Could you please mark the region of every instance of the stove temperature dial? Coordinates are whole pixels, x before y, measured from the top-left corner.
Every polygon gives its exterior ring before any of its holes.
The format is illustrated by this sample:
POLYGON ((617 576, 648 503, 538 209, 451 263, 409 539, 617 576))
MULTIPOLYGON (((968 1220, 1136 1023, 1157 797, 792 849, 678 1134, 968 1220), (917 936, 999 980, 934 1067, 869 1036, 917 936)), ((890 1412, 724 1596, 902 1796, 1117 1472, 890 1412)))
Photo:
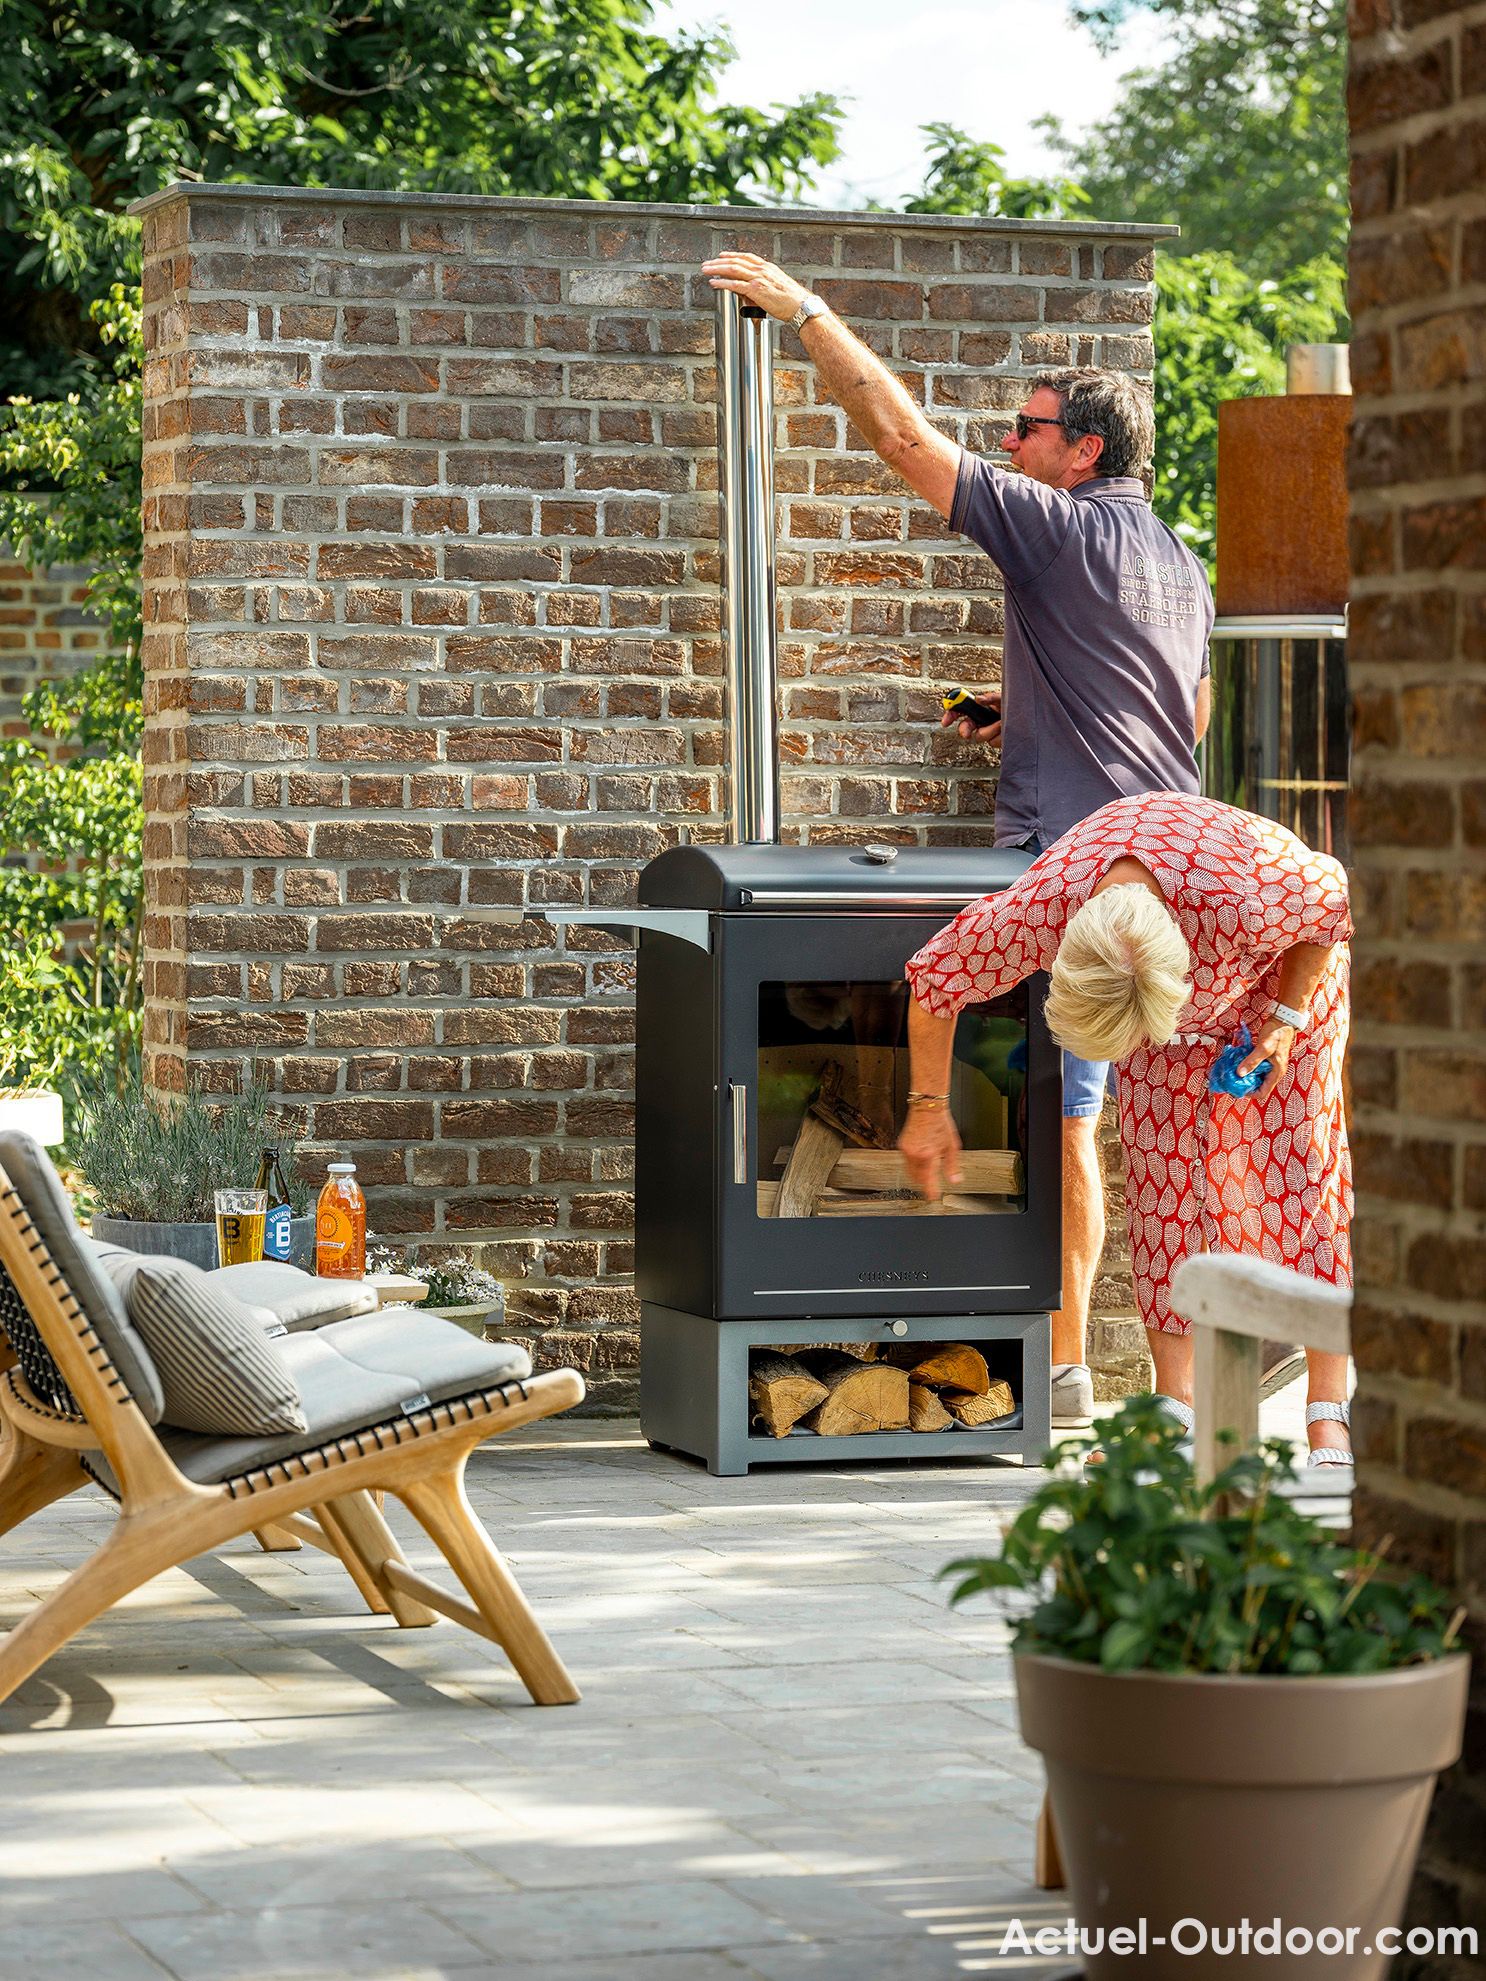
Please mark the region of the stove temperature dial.
POLYGON ((867 844, 863 850, 865 859, 872 864, 885 865, 893 864, 898 855, 898 848, 893 845, 877 842, 867 844))
POLYGON ((895 1336, 902 1337, 908 1333, 908 1323, 904 1320, 900 1319, 889 1323, 890 1332, 895 1336))

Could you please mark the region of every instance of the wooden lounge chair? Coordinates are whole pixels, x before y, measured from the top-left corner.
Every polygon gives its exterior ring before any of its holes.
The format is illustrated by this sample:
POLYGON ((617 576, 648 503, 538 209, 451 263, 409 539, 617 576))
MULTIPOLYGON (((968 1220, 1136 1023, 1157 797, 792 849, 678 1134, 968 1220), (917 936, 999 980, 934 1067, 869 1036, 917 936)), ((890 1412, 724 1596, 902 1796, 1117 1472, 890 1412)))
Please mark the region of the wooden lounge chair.
POLYGON ((393 1328, 381 1359, 396 1368, 416 1349, 423 1362, 413 1379, 341 1360, 329 1329, 297 1352, 317 1380, 302 1382, 307 1432, 274 1437, 204 1436, 157 1423, 159 1390, 147 1352, 75 1225, 55 1175, 38 1145, 7 1135, 0 1156, 0 1534, 93 1479, 119 1500, 118 1524, 91 1557, 0 1639, 0 1701, 88 1623, 157 1574, 251 1532, 271 1547, 309 1543, 340 1558, 369 1608, 411 1628, 447 1617, 501 1646, 536 1704, 574 1703, 580 1694, 466 1498, 462 1475, 471 1450, 494 1434, 572 1407, 583 1395, 582 1378, 570 1369, 533 1376, 524 1349, 480 1342, 449 1323, 395 1308, 357 1321, 362 1345, 377 1322, 393 1328), (379 1509, 384 1490, 402 1501, 444 1555, 467 1600, 410 1569, 379 1509))

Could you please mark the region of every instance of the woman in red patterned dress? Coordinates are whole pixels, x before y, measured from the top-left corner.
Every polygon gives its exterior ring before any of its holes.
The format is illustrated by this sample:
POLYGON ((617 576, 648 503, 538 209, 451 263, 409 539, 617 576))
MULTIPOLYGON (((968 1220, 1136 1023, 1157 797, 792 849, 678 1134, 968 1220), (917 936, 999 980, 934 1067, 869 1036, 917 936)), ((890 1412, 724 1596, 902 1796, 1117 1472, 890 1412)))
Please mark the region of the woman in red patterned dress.
MULTIPOLYGON (((900 1145, 916 1187, 931 1197, 957 1178, 960 1143, 946 1100, 956 1014, 963 1006, 999 995, 1040 969, 1053 972, 1046 1017, 1057 1042, 1084 1057, 1119 1060, 1119 1105, 1135 1289, 1156 1368, 1156 1388, 1191 1428, 1192 1351, 1187 1324, 1170 1309, 1170 1277, 1181 1259, 1203 1249, 1256 1255, 1333 1284, 1350 1285, 1351 1176, 1342 1097, 1342 1066, 1348 1026, 1348 895, 1344 870, 1275 823, 1204 798, 1158 793, 1117 801, 1092 814, 1041 855, 1013 887, 970 905, 908 963, 913 1100, 900 1145), (1249 1099, 1208 1092, 1213 1058, 1246 1024, 1254 1043, 1241 1072, 1270 1061, 1269 1075, 1249 1099)), ((1314 1461, 1347 1462, 1346 1357, 1310 1354, 1307 1422, 1314 1461)))

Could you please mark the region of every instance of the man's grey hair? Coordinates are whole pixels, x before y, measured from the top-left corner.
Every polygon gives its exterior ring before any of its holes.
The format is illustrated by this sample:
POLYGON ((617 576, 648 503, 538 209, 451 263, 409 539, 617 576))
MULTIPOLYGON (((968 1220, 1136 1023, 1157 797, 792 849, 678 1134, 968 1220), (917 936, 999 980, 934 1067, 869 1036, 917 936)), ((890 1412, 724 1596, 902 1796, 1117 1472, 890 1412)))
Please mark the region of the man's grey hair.
POLYGON ((1047 389, 1058 395, 1066 436, 1071 442, 1086 435, 1100 438, 1104 444, 1093 471, 1103 477, 1137 477, 1151 465, 1154 448, 1154 422, 1149 394, 1128 375, 1114 370, 1086 367, 1041 374, 1033 382, 1032 390, 1047 389))

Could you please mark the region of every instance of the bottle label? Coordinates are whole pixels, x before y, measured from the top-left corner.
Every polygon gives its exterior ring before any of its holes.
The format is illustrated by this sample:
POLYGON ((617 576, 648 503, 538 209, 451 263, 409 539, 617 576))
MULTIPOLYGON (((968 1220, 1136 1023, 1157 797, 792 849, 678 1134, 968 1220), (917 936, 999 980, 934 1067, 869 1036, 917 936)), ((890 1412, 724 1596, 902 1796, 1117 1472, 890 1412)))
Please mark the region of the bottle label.
POLYGON ((365 1270, 365 1216, 359 1206, 352 1208, 332 1197, 328 1190, 322 1197, 317 1213, 316 1240, 316 1271, 322 1277, 361 1278, 365 1270))
POLYGON ((291 1207, 286 1203, 274 1204, 268 1209, 265 1223, 264 1258, 277 1260, 289 1260, 291 1248, 291 1207))

